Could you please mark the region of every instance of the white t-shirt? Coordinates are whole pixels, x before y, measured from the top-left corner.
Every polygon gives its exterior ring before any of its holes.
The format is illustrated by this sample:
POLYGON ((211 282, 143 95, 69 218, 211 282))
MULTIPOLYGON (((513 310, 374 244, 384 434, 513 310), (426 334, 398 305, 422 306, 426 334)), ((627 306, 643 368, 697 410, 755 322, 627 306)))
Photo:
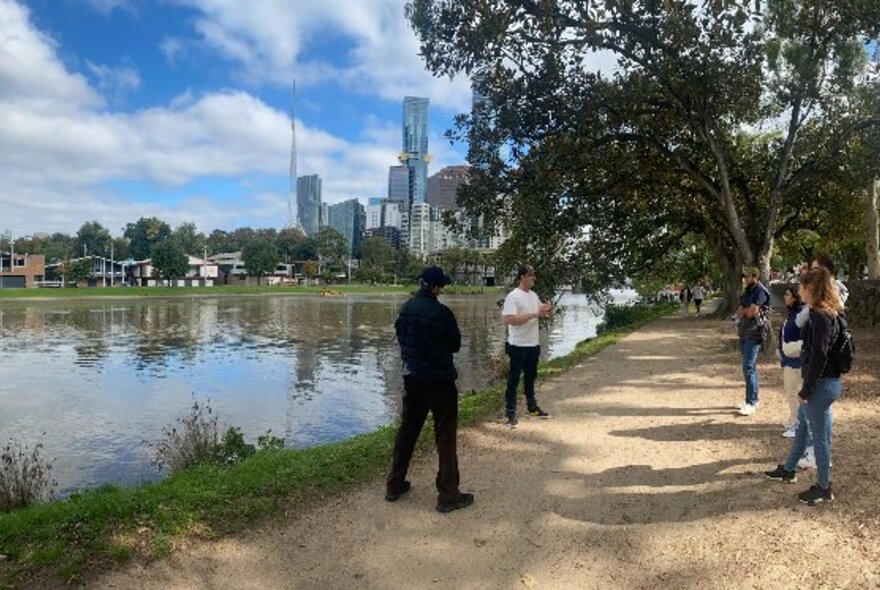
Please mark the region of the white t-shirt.
POLYGON ((692 290, 693 298, 696 299, 702 300, 704 295, 703 288, 702 286, 698 285, 694 286, 692 290))
MULTIPOLYGON (((506 296, 502 310, 502 316, 519 315, 530 313, 536 313, 540 311, 541 302, 537 294, 531 290, 527 292, 517 287, 506 296)), ((539 337, 539 321, 536 317, 521 325, 508 325, 508 343, 515 346, 538 346, 540 342, 539 337)))

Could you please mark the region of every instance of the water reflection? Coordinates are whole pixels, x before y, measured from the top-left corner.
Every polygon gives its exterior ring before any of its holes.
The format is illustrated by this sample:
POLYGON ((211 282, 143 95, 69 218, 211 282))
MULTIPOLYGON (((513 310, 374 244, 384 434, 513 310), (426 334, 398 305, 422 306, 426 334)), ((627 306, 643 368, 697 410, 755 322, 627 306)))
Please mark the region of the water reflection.
MULTIPOLYGON (((143 441, 158 439, 163 428, 188 409, 193 394, 203 401, 206 397, 227 425, 240 426, 250 440, 270 429, 293 447, 309 446, 369 431, 396 418, 402 379, 393 323, 405 295, 356 296, 334 299, 298 296, 30 303, 4 303, 0 308, 0 436, 33 441, 45 432, 46 456, 58 458, 53 472, 62 492, 110 481, 129 484, 158 477, 143 441)), ((456 356, 460 391, 484 388, 492 378, 489 358, 502 349, 505 332, 494 296, 444 297, 459 319, 463 335, 462 351, 456 356)), ((544 338, 549 356, 567 355, 576 342, 594 334, 598 318, 582 296, 567 296, 563 301, 568 311, 544 338)))

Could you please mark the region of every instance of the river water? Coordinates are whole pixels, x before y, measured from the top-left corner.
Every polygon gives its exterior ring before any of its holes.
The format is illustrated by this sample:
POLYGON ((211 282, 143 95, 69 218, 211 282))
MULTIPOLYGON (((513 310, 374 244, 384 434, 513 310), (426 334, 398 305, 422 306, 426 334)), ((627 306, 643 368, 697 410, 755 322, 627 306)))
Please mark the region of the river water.
MULTIPOLYGON (((302 447, 348 438, 393 421, 397 417, 402 381, 399 354, 392 326, 405 295, 325 297, 271 296, 148 300, 0 303, 0 439, 44 443, 43 456, 56 459, 52 473, 60 494, 104 483, 132 484, 158 478, 147 442, 160 440, 163 429, 185 414, 195 399, 208 402, 223 426, 239 426, 250 441, 269 430, 284 438, 287 447, 302 447)), ((500 294, 481 296, 442 296, 442 300, 455 312, 463 335, 462 351, 456 355, 460 391, 483 388, 492 381, 490 358, 502 351, 505 334, 498 305, 500 294)), ((565 355, 580 341, 594 335, 602 313, 582 295, 565 294, 560 303, 566 310, 543 336, 545 359, 565 355)))

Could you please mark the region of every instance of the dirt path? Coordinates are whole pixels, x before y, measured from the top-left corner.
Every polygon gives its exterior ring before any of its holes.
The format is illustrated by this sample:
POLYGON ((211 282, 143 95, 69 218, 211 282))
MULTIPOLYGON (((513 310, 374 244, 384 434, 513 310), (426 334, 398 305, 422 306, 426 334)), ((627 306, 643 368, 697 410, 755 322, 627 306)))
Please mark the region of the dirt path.
MULTIPOLYGON (((780 370, 768 364, 761 367, 762 405, 757 415, 744 419, 733 414, 742 397, 742 379, 731 328, 716 320, 669 318, 652 324, 561 377, 539 384, 539 401, 554 416, 548 420, 522 418, 518 429, 510 431, 498 419, 463 432, 459 443, 463 490, 476 493, 476 505, 444 516, 434 511, 434 454, 417 464, 410 476, 414 491, 393 505, 382 500, 383 484, 379 480, 323 505, 282 526, 184 549, 167 560, 114 573, 93 582, 97 588, 378 588, 875 588, 880 586, 880 527, 875 527, 878 496, 848 495, 847 479, 855 480, 862 469, 876 469, 876 459, 846 455, 842 441, 857 433, 875 432, 880 414, 875 403, 842 401, 835 408, 835 485, 840 498, 831 506, 812 508, 797 504, 795 494, 814 482, 809 472, 795 486, 765 481, 759 473, 782 459, 789 443, 779 435, 786 407, 782 398, 780 370)), ((869 443, 876 455, 878 440, 869 443)))

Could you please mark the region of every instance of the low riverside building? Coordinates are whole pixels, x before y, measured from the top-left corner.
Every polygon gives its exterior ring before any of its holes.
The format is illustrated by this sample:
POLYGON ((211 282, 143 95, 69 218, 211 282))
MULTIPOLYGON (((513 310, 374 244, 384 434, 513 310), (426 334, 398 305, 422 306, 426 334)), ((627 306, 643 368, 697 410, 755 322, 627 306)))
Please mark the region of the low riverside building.
POLYGON ((150 259, 139 261, 134 261, 129 264, 129 275, 131 279, 131 284, 148 287, 159 286, 177 286, 181 287, 202 286, 214 286, 217 282, 220 273, 218 264, 210 259, 204 259, 188 255, 188 270, 184 276, 169 280, 160 279, 156 275, 155 268, 150 259))
POLYGON ((26 254, 18 254, 0 251, 0 288, 27 288, 39 286, 44 282, 45 274, 45 256, 41 254, 32 255, 26 254))

